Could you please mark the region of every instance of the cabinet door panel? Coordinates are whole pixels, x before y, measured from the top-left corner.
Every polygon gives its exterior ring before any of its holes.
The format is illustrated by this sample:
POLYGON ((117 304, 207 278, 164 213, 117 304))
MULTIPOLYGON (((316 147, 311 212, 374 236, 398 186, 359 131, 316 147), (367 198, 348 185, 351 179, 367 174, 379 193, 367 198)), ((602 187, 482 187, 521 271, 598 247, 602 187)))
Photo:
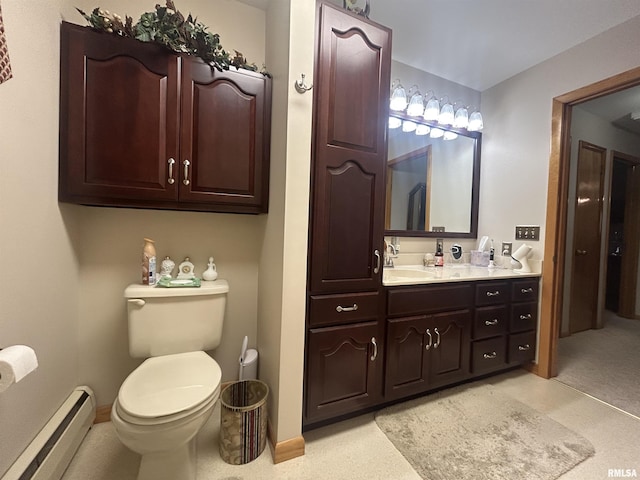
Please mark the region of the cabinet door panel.
MULTIPOLYGON (((388 320, 387 326, 386 339, 387 344, 386 353, 385 382, 385 399, 395 399, 427 390, 428 375, 426 358, 429 354, 427 347, 431 350, 433 342, 432 336, 430 345, 427 333, 429 322, 427 316, 418 316, 398 319, 388 320)), ((429 334, 433 335, 430 330, 429 334)))
POLYGON ((430 386, 438 386, 464 379, 469 376, 469 350, 471 319, 471 310, 461 310, 433 315, 431 320, 432 330, 434 334, 434 345, 429 356, 430 364, 430 386))
POLYGON ((88 29, 63 23, 61 44, 60 173, 60 199, 65 201, 84 196, 102 197, 111 199, 174 200, 177 196, 176 184, 168 182, 169 160, 177 158, 178 144, 179 87, 177 74, 180 60, 176 55, 168 55, 164 49, 132 40, 96 33, 88 29))
POLYGON ((310 423, 354 411, 374 404, 381 397, 381 387, 383 348, 383 338, 378 322, 369 322, 354 325, 313 329, 308 333, 306 376, 306 422, 310 423))
POLYGON ((269 159, 267 149, 269 144, 265 109, 268 79, 256 73, 232 70, 220 72, 197 60, 184 63, 182 85, 182 126, 180 168, 180 200, 192 202, 214 202, 259 207, 267 200, 267 184, 263 180, 263 171, 269 167, 262 162, 269 159), (185 185, 185 160, 190 161, 185 185))

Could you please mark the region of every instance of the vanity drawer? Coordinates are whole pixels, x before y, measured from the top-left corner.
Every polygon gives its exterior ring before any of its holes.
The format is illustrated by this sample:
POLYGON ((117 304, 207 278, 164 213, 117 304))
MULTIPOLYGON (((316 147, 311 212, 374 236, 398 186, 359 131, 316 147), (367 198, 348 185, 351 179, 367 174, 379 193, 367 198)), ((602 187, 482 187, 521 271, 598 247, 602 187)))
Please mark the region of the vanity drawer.
POLYGON ((538 301, 538 288, 539 282, 536 278, 535 280, 524 280, 514 281, 512 284, 511 297, 512 302, 538 301))
POLYGON ((394 289, 388 291, 388 315, 393 316, 418 314, 422 313, 439 312, 449 310, 460 310, 473 305, 473 287, 469 284, 455 284, 457 285, 436 286, 394 289))
POLYGON ((505 367, 506 363, 506 336, 502 336, 494 338, 472 342, 471 369, 473 374, 485 373, 505 367))
POLYGON ((509 330, 511 333, 524 331, 527 330, 535 330, 537 323, 537 302, 528 302, 530 303, 514 304, 511 307, 511 312, 509 326, 509 330))
POLYGON ((508 310, 506 305, 500 305, 502 306, 480 307, 475 310, 475 316, 473 326, 473 339, 480 339, 503 334, 507 332, 508 322, 508 310))
POLYGON ((476 286, 476 305, 480 306, 485 305, 492 305, 506 303, 508 300, 508 282, 489 282, 487 283, 481 283, 476 286))
POLYGON ((314 295, 310 296, 309 305, 309 327, 313 327, 352 323, 363 321, 377 320, 379 313, 379 301, 380 297, 378 292, 366 292, 362 293, 325 295, 314 295))
POLYGON ((535 359, 536 343, 536 331, 529 331, 521 333, 509 335, 508 346, 508 361, 511 363, 526 363, 535 359))

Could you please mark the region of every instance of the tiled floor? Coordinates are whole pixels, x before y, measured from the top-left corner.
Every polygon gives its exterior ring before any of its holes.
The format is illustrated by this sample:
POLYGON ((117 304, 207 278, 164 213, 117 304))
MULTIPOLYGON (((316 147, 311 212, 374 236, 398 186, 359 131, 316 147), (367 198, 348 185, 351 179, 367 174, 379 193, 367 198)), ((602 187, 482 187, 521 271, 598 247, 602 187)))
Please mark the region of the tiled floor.
MULTIPOLYGON (((285 479, 298 480, 359 480, 421 480, 418 475, 378 428, 372 413, 306 433, 306 455, 274 466, 268 447, 257 460, 242 466, 228 465, 220 459, 217 449, 219 411, 217 407, 208 425, 199 435, 198 456, 198 479, 235 480, 285 479)), ((595 446, 596 454, 562 476, 562 480, 596 480, 609 478, 609 469, 635 469, 640 476, 640 419, 626 414, 554 380, 546 380, 523 371, 515 371, 490 378, 489 382, 496 388, 537 410, 585 437, 595 446)), ((109 422, 97 425, 91 430, 62 480, 135 480, 139 459, 119 443, 109 422)))

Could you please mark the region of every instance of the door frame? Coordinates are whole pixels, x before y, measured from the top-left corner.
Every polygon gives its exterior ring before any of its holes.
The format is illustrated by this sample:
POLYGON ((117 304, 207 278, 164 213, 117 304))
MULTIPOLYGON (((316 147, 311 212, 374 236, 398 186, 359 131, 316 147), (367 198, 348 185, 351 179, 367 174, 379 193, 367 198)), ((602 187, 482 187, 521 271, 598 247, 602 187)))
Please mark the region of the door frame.
POLYGON ((563 302, 563 290, 565 274, 566 222, 567 218, 569 177, 571 114, 574 105, 635 86, 640 85, 640 66, 554 98, 552 104, 551 148, 549 166, 545 236, 545 249, 543 258, 541 307, 538 355, 538 363, 532 367, 532 372, 545 378, 557 376, 557 353, 563 302))

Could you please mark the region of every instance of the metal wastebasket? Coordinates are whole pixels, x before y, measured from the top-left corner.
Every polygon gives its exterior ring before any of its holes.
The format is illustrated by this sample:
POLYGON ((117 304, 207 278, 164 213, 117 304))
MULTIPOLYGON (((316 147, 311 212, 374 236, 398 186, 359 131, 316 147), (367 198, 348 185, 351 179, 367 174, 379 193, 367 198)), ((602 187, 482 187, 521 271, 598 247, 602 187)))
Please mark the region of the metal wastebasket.
POLYGON ((245 464, 254 460, 262 453, 266 445, 267 433, 267 399, 269 390, 267 385, 263 382, 258 380, 244 380, 229 384, 222 392, 220 396, 221 404, 221 417, 219 451, 222 459, 227 463, 236 465, 245 464))

